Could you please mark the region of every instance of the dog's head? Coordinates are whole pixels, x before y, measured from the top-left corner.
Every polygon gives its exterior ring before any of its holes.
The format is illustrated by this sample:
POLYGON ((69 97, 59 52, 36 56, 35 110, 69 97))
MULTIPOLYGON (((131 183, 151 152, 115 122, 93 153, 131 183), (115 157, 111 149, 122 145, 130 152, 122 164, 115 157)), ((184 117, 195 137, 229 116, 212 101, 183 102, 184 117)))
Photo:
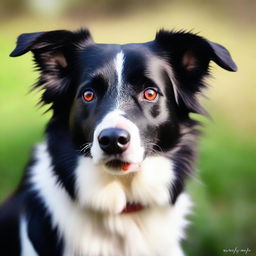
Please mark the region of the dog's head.
POLYGON ((92 158, 95 164, 104 166, 107 172, 118 174, 124 174, 138 170, 145 157, 156 154, 165 154, 171 151, 179 141, 181 130, 181 125, 189 121, 189 112, 203 113, 196 97, 204 86, 203 79, 208 74, 209 64, 211 60, 223 68, 230 71, 236 71, 236 66, 227 50, 222 46, 191 33, 162 31, 158 32, 154 40, 146 43, 121 45, 109 44, 95 44, 88 30, 81 30, 74 32, 61 30, 57 31, 23 34, 18 39, 16 48, 11 54, 12 58, 21 55, 29 51, 33 52, 36 64, 41 73, 37 86, 43 89, 42 103, 52 104, 53 118, 63 123, 67 127, 75 145, 92 158))

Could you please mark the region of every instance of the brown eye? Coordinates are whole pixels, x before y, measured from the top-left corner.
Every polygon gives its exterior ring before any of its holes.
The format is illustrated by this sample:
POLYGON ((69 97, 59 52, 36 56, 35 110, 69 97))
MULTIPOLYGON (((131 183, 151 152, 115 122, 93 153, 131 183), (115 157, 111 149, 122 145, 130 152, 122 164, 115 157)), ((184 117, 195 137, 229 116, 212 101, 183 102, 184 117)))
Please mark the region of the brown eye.
POLYGON ((94 98, 94 92, 90 90, 86 90, 83 94, 83 99, 87 102, 89 102, 93 100, 94 98))
POLYGON ((156 100, 156 98, 158 94, 154 89, 146 89, 144 92, 144 99, 148 100, 149 101, 153 101, 155 98, 156 100))

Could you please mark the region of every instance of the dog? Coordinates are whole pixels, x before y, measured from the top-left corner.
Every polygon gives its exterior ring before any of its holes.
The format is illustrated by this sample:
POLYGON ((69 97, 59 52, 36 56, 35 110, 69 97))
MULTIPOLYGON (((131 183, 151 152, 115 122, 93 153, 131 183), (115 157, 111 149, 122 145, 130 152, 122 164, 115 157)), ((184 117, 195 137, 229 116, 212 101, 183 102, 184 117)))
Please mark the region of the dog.
POLYGON ((31 51, 40 76, 34 88, 42 89, 41 104, 49 104, 52 115, 45 132, 45 141, 35 147, 21 183, 15 193, 3 203, 0 209, 0 255, 43 256, 178 256, 184 255, 180 243, 185 236, 184 231, 187 224, 186 217, 191 209, 191 201, 185 190, 185 182, 188 176, 193 175, 199 122, 191 118, 191 113, 206 114, 196 98, 205 87, 205 79, 209 74, 209 64, 211 60, 227 71, 236 71, 237 67, 226 48, 191 32, 159 30, 152 42, 119 45, 115 44, 96 44, 87 28, 76 31, 59 30, 55 31, 21 34, 18 38, 16 47, 10 56, 16 57, 31 51))

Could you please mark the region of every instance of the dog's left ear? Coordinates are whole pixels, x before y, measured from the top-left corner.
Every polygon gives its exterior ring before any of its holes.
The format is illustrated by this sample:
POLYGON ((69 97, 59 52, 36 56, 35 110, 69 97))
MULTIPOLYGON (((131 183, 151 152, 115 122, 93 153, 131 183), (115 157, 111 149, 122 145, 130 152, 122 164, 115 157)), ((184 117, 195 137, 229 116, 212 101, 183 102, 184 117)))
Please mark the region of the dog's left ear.
POLYGON ((87 46, 93 44, 93 40, 88 29, 82 29, 77 31, 59 30, 43 32, 29 33, 21 34, 18 38, 16 47, 10 55, 12 57, 16 57, 24 54, 30 51, 33 53, 35 62, 40 74, 39 80, 35 86, 43 89, 44 91, 42 95, 41 102, 45 104, 52 103, 54 109, 63 107, 66 103, 63 96, 68 93, 71 84, 69 75, 72 70, 73 63, 77 53, 82 50, 85 50, 87 46))
POLYGON ((221 45, 207 40, 207 41, 210 46, 212 50, 211 56, 211 60, 212 60, 221 67, 226 70, 235 72, 237 71, 237 67, 230 54, 226 48, 221 45))
POLYGON ((188 72, 195 72, 201 69, 203 71, 208 68, 208 65, 211 59, 213 61, 221 67, 229 71, 237 71, 237 67, 226 48, 219 44, 212 42, 192 33, 182 32, 171 32, 162 30, 157 33, 155 40, 167 53, 169 55, 171 62, 175 62, 178 66, 188 72))
POLYGON ((188 112, 202 113, 196 99, 196 95, 204 86, 203 77, 209 73, 209 65, 210 61, 213 61, 221 67, 229 71, 237 71, 237 67, 230 55, 227 49, 219 44, 211 42, 202 37, 192 33, 182 32, 174 32, 162 30, 156 34, 155 42, 160 50, 159 54, 169 63, 174 72, 174 75, 177 82, 176 87, 177 100, 179 104, 185 106, 188 112))

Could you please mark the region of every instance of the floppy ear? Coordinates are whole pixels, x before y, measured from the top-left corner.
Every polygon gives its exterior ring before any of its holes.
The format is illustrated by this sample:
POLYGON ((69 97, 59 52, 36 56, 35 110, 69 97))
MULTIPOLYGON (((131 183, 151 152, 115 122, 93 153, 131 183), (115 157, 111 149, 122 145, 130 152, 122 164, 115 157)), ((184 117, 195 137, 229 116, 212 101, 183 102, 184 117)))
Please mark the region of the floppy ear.
POLYGON ((226 48, 219 44, 211 42, 212 41, 207 41, 211 47, 212 51, 211 60, 212 60, 221 67, 226 70, 235 72, 237 71, 237 67, 230 54, 226 48))
POLYGON ((77 50, 85 49, 88 45, 93 43, 93 41, 88 30, 83 29, 74 32, 66 30, 60 30, 44 32, 30 33, 21 34, 18 38, 16 47, 10 55, 12 57, 16 57, 24 54, 30 51, 33 53, 35 62, 38 69, 41 73, 36 86, 45 89, 41 99, 42 103, 53 103, 56 105, 58 98, 57 97, 63 96, 62 94, 67 91, 70 81, 69 75, 71 70, 71 64, 77 50))
POLYGON ((211 42, 195 34, 181 31, 179 32, 174 32, 162 30, 156 34, 155 41, 162 51, 162 54, 170 65, 174 72, 176 83, 176 89, 178 96, 178 104, 183 105, 187 108, 188 112, 202 113, 203 112, 196 100, 196 93, 200 92, 203 87, 205 86, 203 80, 204 76, 209 74, 209 65, 210 61, 213 61, 221 67, 229 71, 237 71, 237 67, 226 48, 216 43, 211 42))

